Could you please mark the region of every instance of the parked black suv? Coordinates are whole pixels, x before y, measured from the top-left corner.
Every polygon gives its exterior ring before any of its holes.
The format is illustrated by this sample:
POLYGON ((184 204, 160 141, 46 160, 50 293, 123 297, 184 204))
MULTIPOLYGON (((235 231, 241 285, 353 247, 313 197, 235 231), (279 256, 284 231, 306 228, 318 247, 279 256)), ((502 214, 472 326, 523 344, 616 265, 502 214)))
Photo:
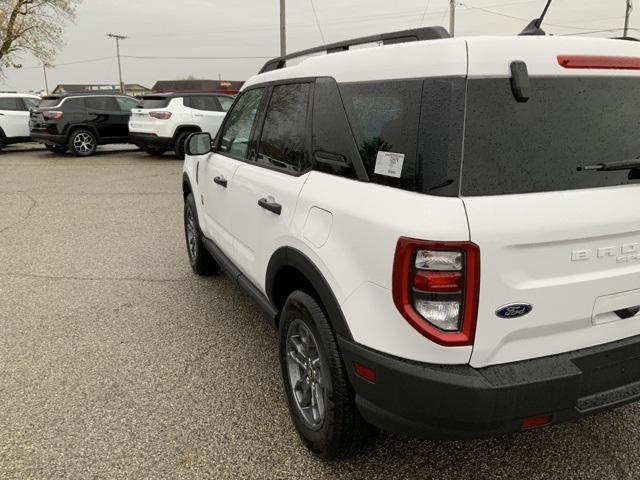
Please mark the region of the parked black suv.
POLYGON ((131 111, 138 103, 137 99, 125 95, 90 93, 78 93, 44 97, 37 107, 31 111, 30 124, 30 132, 32 139, 43 144, 52 152, 63 153, 68 150, 76 156, 89 156, 95 153, 98 145, 118 143, 131 143, 128 126, 131 111))

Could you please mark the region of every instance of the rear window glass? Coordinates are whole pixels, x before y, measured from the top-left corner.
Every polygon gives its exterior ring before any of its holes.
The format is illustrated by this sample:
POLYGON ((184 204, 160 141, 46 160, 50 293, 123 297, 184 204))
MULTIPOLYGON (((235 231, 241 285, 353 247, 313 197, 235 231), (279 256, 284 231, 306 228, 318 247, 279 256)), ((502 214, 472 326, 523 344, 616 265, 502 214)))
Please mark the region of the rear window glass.
POLYGON ((49 98, 45 98, 40 101, 38 105, 38 107, 47 108, 53 107, 58 105, 60 102, 60 98, 55 97, 51 97, 49 98))
POLYGON ((166 97, 143 97, 138 106, 138 108, 146 109, 150 109, 165 108, 169 105, 170 99, 166 97))
POLYGON ((604 77, 569 77, 565 78, 531 78, 531 97, 527 103, 517 103, 513 96, 509 79, 478 79, 469 81, 468 88, 467 114, 462 183, 462 194, 467 196, 509 194, 554 191, 612 186, 634 183, 629 178, 630 171, 594 172, 577 172, 578 166, 633 159, 640 157, 640 79, 604 77))
POLYGON ((212 96, 192 96, 190 97, 184 97, 184 105, 191 108, 198 110, 205 111, 223 111, 216 97, 212 96))

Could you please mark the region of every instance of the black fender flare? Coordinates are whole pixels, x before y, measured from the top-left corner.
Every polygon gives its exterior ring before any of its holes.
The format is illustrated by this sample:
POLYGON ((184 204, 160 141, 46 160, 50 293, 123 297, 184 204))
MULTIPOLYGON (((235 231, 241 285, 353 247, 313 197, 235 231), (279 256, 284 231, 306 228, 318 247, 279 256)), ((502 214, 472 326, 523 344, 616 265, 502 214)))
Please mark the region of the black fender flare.
POLYGON ((189 177, 186 172, 184 172, 182 178, 182 183, 183 199, 187 197, 188 193, 193 193, 193 190, 189 177))
POLYGON ((276 305, 274 291, 276 287, 275 283, 278 273, 284 268, 289 267, 294 269, 301 273, 310 283, 322 304, 327 314, 334 331, 339 336, 353 341, 351 333, 339 304, 325 277, 310 259, 303 252, 291 247, 281 247, 272 255, 267 268, 265 286, 266 292, 270 302, 272 305, 276 305))

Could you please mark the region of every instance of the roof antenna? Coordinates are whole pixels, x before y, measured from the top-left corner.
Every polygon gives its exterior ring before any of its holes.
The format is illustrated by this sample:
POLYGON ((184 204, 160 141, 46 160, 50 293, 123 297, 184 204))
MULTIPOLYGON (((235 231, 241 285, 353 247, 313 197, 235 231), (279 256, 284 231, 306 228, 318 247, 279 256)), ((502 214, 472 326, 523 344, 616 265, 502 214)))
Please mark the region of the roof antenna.
POLYGON ((519 35, 524 36, 547 35, 541 28, 543 22, 549 8, 553 0, 548 0, 546 5, 540 17, 531 21, 519 35))

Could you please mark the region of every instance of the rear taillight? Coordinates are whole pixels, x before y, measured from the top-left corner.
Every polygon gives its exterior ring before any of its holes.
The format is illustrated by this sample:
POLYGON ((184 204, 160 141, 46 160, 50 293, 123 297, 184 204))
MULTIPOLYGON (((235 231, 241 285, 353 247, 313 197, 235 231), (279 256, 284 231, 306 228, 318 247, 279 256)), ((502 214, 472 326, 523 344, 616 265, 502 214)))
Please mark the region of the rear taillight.
POLYGON ((393 297, 396 306, 408 322, 421 334, 440 345, 449 346, 467 346, 473 344, 476 323, 479 291, 480 269, 480 254, 478 246, 470 242, 432 242, 403 237, 398 240, 395 256, 393 275, 393 297))
POLYGON ((165 111, 154 111, 149 113, 150 117, 162 120, 167 120, 171 118, 172 114, 171 112, 165 111))
POLYGON ((59 119, 63 117, 63 112, 59 111, 44 111, 43 114, 43 118, 49 120, 54 119, 59 119))

